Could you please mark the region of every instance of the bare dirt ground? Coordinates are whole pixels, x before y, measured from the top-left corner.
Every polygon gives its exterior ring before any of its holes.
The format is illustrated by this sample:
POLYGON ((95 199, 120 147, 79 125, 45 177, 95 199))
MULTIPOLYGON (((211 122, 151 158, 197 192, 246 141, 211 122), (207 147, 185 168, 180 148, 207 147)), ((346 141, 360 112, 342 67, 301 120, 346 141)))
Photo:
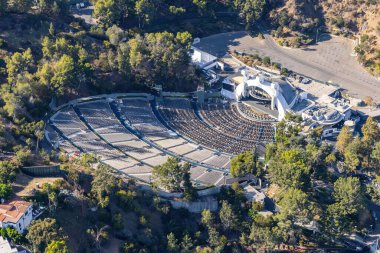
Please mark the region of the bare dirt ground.
POLYGON ((273 62, 278 62, 284 67, 294 71, 324 82, 332 82, 347 90, 352 97, 363 98, 370 95, 375 101, 380 102, 380 80, 375 77, 370 75, 358 62, 352 54, 354 46, 353 41, 342 37, 333 37, 326 35, 321 36, 318 43, 307 48, 299 49, 284 48, 276 44, 270 35, 264 34, 264 40, 257 37, 252 37, 245 32, 234 32, 217 34, 201 39, 201 43, 194 45, 200 49, 215 55, 222 56, 229 50, 235 50, 249 54, 258 54, 262 56, 269 56, 273 62))
POLYGON ((38 178, 29 176, 23 173, 19 173, 17 176, 15 181, 12 186, 16 195, 20 197, 28 196, 32 196, 33 194, 33 190, 37 188, 37 183, 41 188, 44 183, 48 183, 51 184, 58 180, 63 179, 59 177, 48 177, 38 178))

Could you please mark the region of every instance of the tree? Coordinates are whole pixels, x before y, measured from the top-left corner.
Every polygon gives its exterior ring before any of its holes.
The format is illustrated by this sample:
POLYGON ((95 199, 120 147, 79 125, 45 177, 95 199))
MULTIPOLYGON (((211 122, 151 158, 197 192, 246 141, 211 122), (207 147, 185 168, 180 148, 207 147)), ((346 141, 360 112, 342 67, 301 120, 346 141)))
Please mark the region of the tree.
POLYGON ((288 188, 307 189, 310 185, 310 169, 307 163, 306 155, 302 149, 296 148, 295 149, 285 150, 278 150, 276 156, 272 158, 269 162, 269 166, 268 170, 271 182, 276 184, 283 188, 288 188))
POLYGON ((88 230, 87 232, 91 237, 93 240, 96 247, 97 251, 100 251, 101 247, 101 243, 109 237, 108 234, 107 230, 109 227, 110 226, 106 225, 98 229, 98 225, 93 228, 88 230))
POLYGON ((37 250, 43 251, 43 250, 48 244, 54 240, 59 240, 62 238, 62 234, 61 230, 58 226, 56 220, 51 218, 46 218, 42 220, 34 220, 30 225, 26 237, 33 246, 34 249, 37 250))
POLYGON ((179 250, 179 246, 178 241, 175 237, 174 232, 173 234, 172 232, 167 235, 167 248, 169 252, 178 252, 179 250))
POLYGON ((325 162, 331 165, 329 166, 332 166, 336 161, 336 156, 332 153, 330 154, 325 158, 325 162))
POLYGON ((13 12, 20 13, 24 13, 28 12, 31 8, 33 4, 33 1, 31 0, 8 0, 8 9, 13 12))
POLYGON ((183 176, 183 185, 184 193, 183 195, 185 200, 191 201, 195 199, 197 197, 197 193, 191 181, 190 168, 190 166, 192 165, 188 164, 185 169, 186 169, 183 176))
POLYGON ((195 74, 195 69, 190 63, 190 58, 188 52, 192 42, 192 36, 187 32, 182 32, 175 34, 164 32, 159 33, 150 33, 143 36, 138 36, 128 41, 129 52, 128 56, 131 73, 137 83, 148 86, 159 84, 163 85, 163 89, 178 90, 193 90, 198 80, 195 74))
POLYGON ((227 201, 223 201, 222 204, 219 214, 220 219, 223 226, 225 230, 231 230, 236 229, 238 224, 238 220, 237 216, 232 208, 232 207, 227 201))
POLYGON ((213 219, 214 221, 213 215, 209 209, 204 209, 201 214, 201 220, 202 224, 203 224, 208 227, 212 226, 213 224, 213 219))
POLYGON ((336 147, 338 151, 342 154, 344 154, 344 151, 348 144, 352 142, 353 138, 352 134, 349 128, 350 127, 344 126, 341 130, 337 138, 337 140, 336 147))
POLYGON ((378 141, 380 141, 380 129, 378 125, 378 122, 372 117, 368 117, 365 124, 362 127, 363 139, 363 143, 369 147, 371 147, 378 141))
POLYGON ((17 230, 12 227, 8 227, 4 229, 6 230, 5 231, 6 237, 7 238, 12 241, 12 242, 16 244, 20 244, 21 243, 23 239, 23 235, 18 232, 17 230))
POLYGON ((117 185, 117 182, 115 178, 111 174, 109 169, 107 165, 100 164, 96 170, 95 169, 95 174, 92 183, 91 191, 94 195, 98 202, 98 203, 100 207, 104 208, 108 206, 110 194, 113 193, 113 192, 117 185))
POLYGON ((55 35, 55 29, 53 24, 51 21, 49 28, 49 32, 50 36, 54 37, 55 35))
POLYGON ((93 12, 94 17, 98 18, 101 25, 106 28, 111 26, 114 24, 119 24, 123 22, 130 14, 133 10, 134 6, 133 1, 125 0, 100 0, 95 2, 94 9, 94 14, 93 12))
POLYGON ((51 79, 51 83, 53 90, 53 91, 57 92, 58 95, 62 95, 65 89, 72 87, 75 83, 75 77, 76 79, 75 70, 75 66, 73 58, 65 54, 58 61, 55 65, 54 67, 54 71, 53 75, 51 79))
POLYGON ((185 9, 181 7, 177 7, 172 5, 170 6, 169 7, 169 12, 174 15, 178 15, 182 14, 186 12, 186 9, 185 9))
POLYGON ((139 28, 145 27, 144 26, 145 24, 149 24, 153 18, 155 14, 155 6, 153 1, 151 0, 137 0, 135 4, 135 11, 138 17, 139 24, 139 28))
POLYGON ((237 9, 240 13, 240 15, 244 18, 247 25, 247 28, 250 29, 252 25, 262 17, 266 3, 266 1, 264 0, 235 0, 234 3, 235 9, 237 9))
POLYGON ((169 157, 167 161, 164 164, 153 167, 152 175, 153 183, 157 186, 162 187, 170 191, 181 191, 181 185, 184 179, 184 177, 188 172, 190 168, 190 164, 186 163, 184 166, 179 163, 179 159, 173 157, 169 157))
POLYGON ((198 10, 198 12, 200 15, 204 15, 206 14, 207 6, 207 0, 193 0, 193 4, 197 6, 198 10))
POLYGON ((223 252, 223 250, 227 243, 227 239, 223 234, 222 237, 215 227, 210 227, 208 230, 208 242, 213 248, 214 246, 214 251, 212 251, 216 253, 219 252, 223 252))
POLYGON ((119 27, 115 25, 113 25, 113 26, 107 29, 106 34, 108 36, 109 42, 113 45, 117 46, 125 37, 126 36, 124 31, 119 27))
POLYGON ((231 164, 230 168, 230 172, 233 177, 240 177, 244 176, 249 173, 252 173, 254 168, 254 161, 252 151, 247 151, 245 152, 240 154, 232 158, 230 164, 231 164))
POLYGON ((255 245, 260 246, 271 248, 274 246, 275 237, 274 233, 269 226, 262 226, 253 222, 249 236, 249 239, 253 241, 255 245))
POLYGON ((371 156, 371 163, 374 168, 378 170, 380 170, 380 141, 376 143, 372 151, 371 156))
POLYGON ((47 193, 49 194, 48 195, 49 207, 50 212, 54 213, 56 211, 58 204, 58 197, 56 192, 52 191, 47 193))
POLYGON ((181 244, 182 252, 189 252, 194 245, 191 237, 187 232, 182 239, 182 240, 181 244))
POLYGON ((333 195, 335 202, 327 207, 326 231, 336 238, 346 233, 351 233, 354 229, 358 222, 359 216, 362 211, 365 208, 364 195, 358 178, 349 177, 345 178, 341 177, 334 183, 334 190, 333 195))
POLYGON ((7 199, 12 193, 12 186, 9 184, 0 183, 0 199, 7 199))
POLYGON ((365 98, 364 96, 364 102, 366 105, 371 107, 375 105, 374 99, 370 96, 366 96, 365 98))
POLYGON ((311 218, 311 204, 308 199, 307 194, 302 191, 298 189, 290 188, 285 193, 282 197, 279 203, 280 211, 277 217, 280 221, 285 222, 290 221, 293 226, 296 222, 300 222, 304 224, 309 222, 311 218))
POLYGON ((362 156, 361 154, 362 144, 359 138, 355 138, 351 143, 347 144, 349 145, 345 148, 344 153, 345 163, 347 167, 351 172, 355 171, 360 164, 361 164, 362 156))
POLYGON ((45 250, 45 253, 69 253, 69 251, 65 241, 62 240, 60 241, 53 240, 47 247, 45 250))
POLYGON ((37 130, 35 133, 36 138, 37 138, 36 153, 37 153, 39 147, 39 143, 42 139, 43 141, 43 139, 45 135, 44 136, 44 131, 42 130, 37 130))
POLYGON ((0 161, 0 183, 4 184, 8 184, 12 182, 13 182, 16 177, 16 175, 18 168, 15 164, 9 161, 0 161))
POLYGON ((30 48, 21 53, 19 52, 14 53, 11 57, 6 58, 6 66, 8 77, 8 83, 14 85, 20 76, 21 75, 29 70, 32 66, 33 60, 33 56, 30 48))

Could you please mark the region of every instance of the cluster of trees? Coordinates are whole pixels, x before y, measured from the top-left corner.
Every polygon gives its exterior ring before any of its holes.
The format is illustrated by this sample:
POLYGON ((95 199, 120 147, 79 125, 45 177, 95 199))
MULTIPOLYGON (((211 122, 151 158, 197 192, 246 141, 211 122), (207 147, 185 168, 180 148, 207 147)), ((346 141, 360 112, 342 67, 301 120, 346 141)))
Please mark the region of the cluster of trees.
POLYGON ((277 143, 269 145, 267 149, 268 173, 271 184, 279 187, 279 197, 280 215, 282 215, 284 206, 289 208, 293 200, 299 206, 299 210, 292 210, 295 219, 284 219, 284 222, 293 227, 298 223, 306 224, 312 221, 319 223, 321 231, 332 237, 338 237, 364 228, 360 221, 365 212, 366 205, 364 200, 365 196, 365 190, 357 177, 352 177, 352 173, 363 164, 370 165, 372 160, 376 158, 372 155, 372 150, 379 137, 378 133, 379 129, 376 122, 372 118, 368 118, 362 129, 363 137, 354 139, 349 129, 344 127, 338 138, 336 149, 328 144, 320 141, 321 130, 317 129, 306 137, 298 135, 300 128, 293 122, 280 122, 276 135, 277 143), (327 169, 336 167, 339 160, 344 163, 344 174, 338 178, 327 169), (332 194, 324 197, 319 185, 315 184, 316 180, 322 181, 325 186, 333 189, 332 194), (307 211, 307 215, 302 214, 307 211), (363 153, 358 154, 359 150, 363 153))
MULTIPOLYGON (((248 247, 272 247, 276 244, 283 242, 296 245, 305 240, 305 236, 311 241, 318 242, 329 240, 329 238, 339 238, 347 234, 354 232, 366 231, 365 218, 369 215, 366 199, 368 194, 377 204, 378 200, 378 184, 363 186, 359 179, 355 174, 357 169, 364 168, 368 171, 378 175, 379 171, 378 147, 380 129, 374 119, 368 118, 362 129, 363 136, 354 138, 350 130, 344 126, 338 138, 336 148, 328 143, 321 141, 321 129, 316 129, 306 136, 298 134, 301 130, 298 118, 288 114, 285 120, 278 124, 276 134, 276 143, 267 145, 265 161, 267 165, 266 171, 257 169, 254 165, 254 157, 252 152, 247 152, 234 157, 231 161, 231 175, 240 177, 250 173, 261 178, 265 183, 267 179, 274 199, 279 209, 277 213, 269 217, 264 217, 258 213, 263 207, 255 203, 249 213, 252 220, 250 231, 241 230, 240 243, 248 247), (310 225, 317 233, 312 237, 306 236, 303 229, 310 225), (343 164, 341 174, 335 173, 339 164, 343 164)), ((235 212, 244 215, 244 209, 236 207, 235 212)))
POLYGON ((233 177, 242 177, 248 174, 251 174, 260 177, 262 176, 264 172, 263 170, 264 164, 260 161, 257 158, 257 154, 254 149, 251 151, 247 151, 236 156, 231 159, 230 164, 230 172, 233 177))
POLYGON ((166 0, 140 0, 136 1, 104 0, 97 0, 95 4, 94 15, 100 22, 103 27, 109 27, 115 24, 120 25, 129 21, 137 21, 138 27, 142 28, 156 20, 163 20, 167 19, 171 20, 176 19, 185 13, 196 14, 201 17, 211 17, 216 18, 216 13, 218 10, 223 11, 229 10, 231 13, 235 12, 239 14, 249 28, 252 25, 263 16, 266 5, 266 0, 238 0, 234 1, 230 0, 225 1, 220 0, 216 1, 206 0, 178 1, 174 2, 166 0))
POLYGON ((32 222, 28 229, 28 233, 26 234, 26 238, 32 245, 35 252, 54 253, 69 253, 68 248, 65 241, 67 238, 64 234, 62 230, 58 225, 56 220, 52 218, 44 218, 46 219, 36 220, 32 221, 32 222))
POLYGON ((33 7, 36 7, 36 11, 40 14, 44 14, 53 17, 57 17, 61 15, 66 15, 68 12, 68 2, 61 0, 39 0, 35 1, 31 0, 0 0, 0 16, 6 14, 7 12, 12 13, 25 13, 33 10, 33 7))
POLYGON ((4 104, 3 108, 9 117, 11 117, 15 120, 19 120, 23 118, 30 120, 34 117, 43 115, 46 111, 46 107, 53 97, 58 98, 64 94, 71 93, 77 89, 81 83, 85 82, 88 75, 91 70, 91 66, 88 62, 88 54, 83 47, 63 37, 52 39, 44 36, 41 47, 44 56, 36 63, 37 59, 33 56, 32 51, 28 49, 22 52, 16 52, 5 59, 6 63, 6 83, 2 84, 1 94, 4 104))
POLYGON ((343 127, 340 133, 337 138, 337 142, 336 146, 340 160, 344 162, 343 169, 347 172, 354 172, 358 169, 366 168, 370 170, 374 170, 378 174, 380 170, 380 129, 376 120, 369 116, 365 123, 362 127, 362 137, 353 137, 352 133, 348 127, 343 127))

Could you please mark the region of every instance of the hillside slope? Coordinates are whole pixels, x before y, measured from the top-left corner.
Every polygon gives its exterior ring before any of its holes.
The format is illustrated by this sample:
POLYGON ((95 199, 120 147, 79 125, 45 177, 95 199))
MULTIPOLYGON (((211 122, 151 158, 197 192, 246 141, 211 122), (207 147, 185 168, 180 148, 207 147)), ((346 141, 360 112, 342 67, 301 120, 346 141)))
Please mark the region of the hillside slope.
POLYGON ((358 40, 358 45, 355 50, 358 54, 358 59, 373 75, 380 75, 380 0, 313 0, 289 0, 272 4, 268 18, 273 27, 272 35, 277 38, 278 43, 285 46, 298 47, 311 43, 323 32, 328 32, 358 40))

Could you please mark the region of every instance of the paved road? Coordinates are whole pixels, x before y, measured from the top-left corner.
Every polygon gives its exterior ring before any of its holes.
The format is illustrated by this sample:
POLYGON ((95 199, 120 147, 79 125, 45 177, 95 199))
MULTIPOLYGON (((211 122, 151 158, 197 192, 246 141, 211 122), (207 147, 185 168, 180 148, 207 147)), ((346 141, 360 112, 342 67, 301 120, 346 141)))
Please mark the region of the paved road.
POLYGON ((254 38, 250 36, 245 32, 229 32, 210 36, 202 39, 196 46, 205 51, 222 57, 228 50, 236 50, 250 54, 255 53, 268 56, 275 62, 281 63, 284 67, 325 82, 330 81, 339 84, 342 88, 347 89, 351 96, 362 98, 366 96, 372 96, 375 100, 380 102, 380 80, 370 75, 366 71, 357 61, 355 56, 351 56, 354 44, 351 40, 344 38, 325 35, 321 37, 317 45, 312 45, 305 49, 295 49, 285 48, 277 45, 270 35, 264 34, 265 39, 254 38))

